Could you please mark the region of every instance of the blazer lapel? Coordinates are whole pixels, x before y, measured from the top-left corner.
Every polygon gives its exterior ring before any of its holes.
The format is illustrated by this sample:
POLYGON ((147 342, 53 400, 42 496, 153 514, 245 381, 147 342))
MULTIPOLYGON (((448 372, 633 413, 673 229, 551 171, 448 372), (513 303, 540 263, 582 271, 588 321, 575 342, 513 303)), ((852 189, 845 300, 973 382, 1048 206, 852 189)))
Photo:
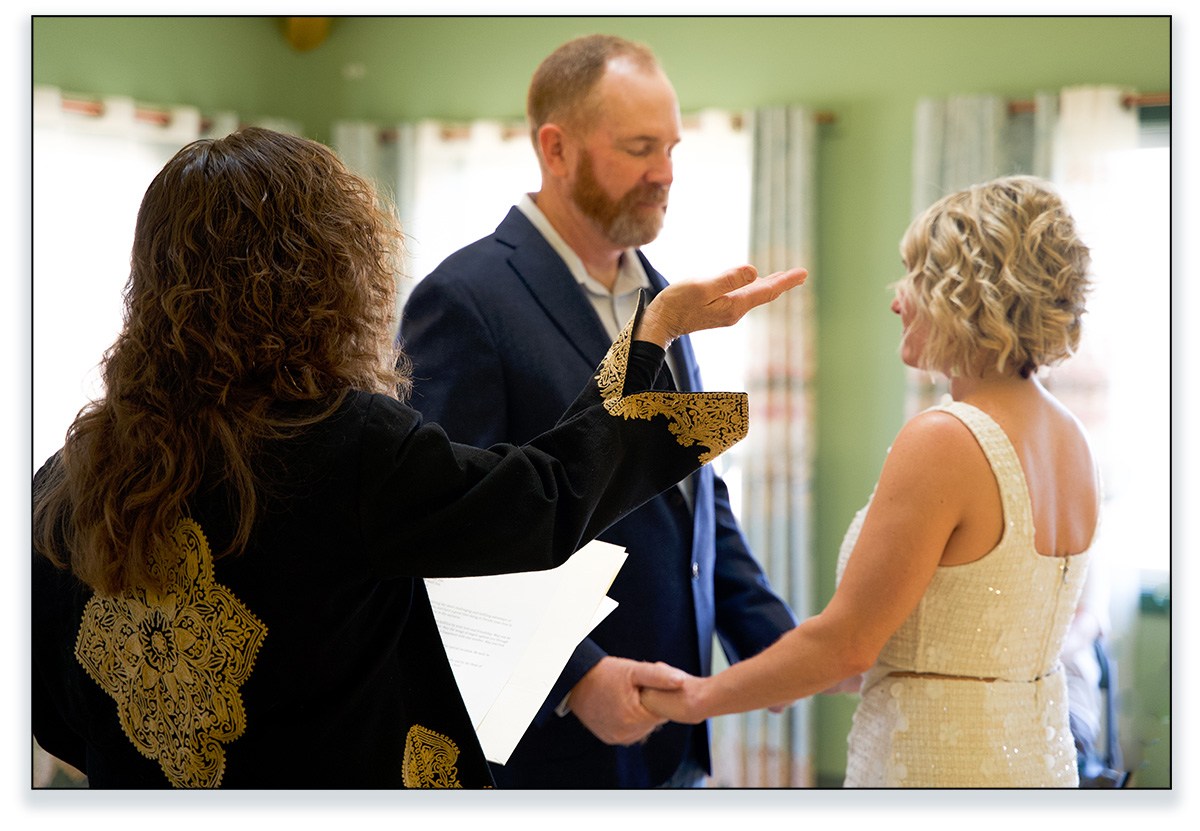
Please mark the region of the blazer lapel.
POLYGON ((513 207, 496 231, 496 240, 512 248, 507 262, 541 308, 566 339, 588 364, 594 366, 601 361, 611 345, 611 340, 591 305, 563 260, 518 208, 513 207))

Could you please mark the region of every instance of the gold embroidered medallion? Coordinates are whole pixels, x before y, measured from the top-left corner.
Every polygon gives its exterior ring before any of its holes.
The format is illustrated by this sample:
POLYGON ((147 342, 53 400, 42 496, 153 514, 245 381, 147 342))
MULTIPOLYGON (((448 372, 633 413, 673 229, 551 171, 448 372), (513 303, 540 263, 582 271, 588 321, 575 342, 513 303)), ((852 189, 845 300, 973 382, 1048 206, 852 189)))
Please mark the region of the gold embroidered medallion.
POLYGON ((661 414, 669 420, 668 429, 683 447, 702 446, 708 450, 699 455, 699 462, 705 465, 745 437, 748 430, 748 396, 744 393, 696 393, 661 391, 637 393, 629 396, 623 396, 632 332, 638 316, 634 316, 617 338, 602 362, 596 377, 605 408, 612 416, 648 420, 661 414))
POLYGON ((419 725, 413 725, 407 733, 403 761, 403 781, 406 788, 463 788, 458 779, 456 763, 459 755, 459 750, 455 742, 447 737, 419 725))
POLYGON ((140 753, 158 762, 174 787, 217 787, 226 768, 223 744, 238 738, 246 728, 246 717, 238 688, 249 678, 257 652, 268 630, 226 587, 214 582, 211 552, 199 525, 190 519, 180 519, 172 530, 167 547, 151 556, 150 571, 160 578, 161 591, 132 589, 116 597, 93 596, 86 605, 74 653, 89 675, 116 701, 121 727, 140 753))

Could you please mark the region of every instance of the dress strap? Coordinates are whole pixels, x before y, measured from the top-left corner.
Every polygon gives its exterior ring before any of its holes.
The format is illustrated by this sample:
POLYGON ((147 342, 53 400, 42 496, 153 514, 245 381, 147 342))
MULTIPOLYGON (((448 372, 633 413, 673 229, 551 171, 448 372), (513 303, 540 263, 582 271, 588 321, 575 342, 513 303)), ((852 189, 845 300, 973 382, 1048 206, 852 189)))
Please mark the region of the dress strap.
POLYGON ((1032 511, 1027 482, 1016 451, 1004 430, 986 413, 974 406, 963 402, 955 401, 929 409, 946 412, 956 417, 968 427, 983 450, 996 478, 1001 496, 1006 525, 1005 538, 1013 526, 1033 529, 1032 511))

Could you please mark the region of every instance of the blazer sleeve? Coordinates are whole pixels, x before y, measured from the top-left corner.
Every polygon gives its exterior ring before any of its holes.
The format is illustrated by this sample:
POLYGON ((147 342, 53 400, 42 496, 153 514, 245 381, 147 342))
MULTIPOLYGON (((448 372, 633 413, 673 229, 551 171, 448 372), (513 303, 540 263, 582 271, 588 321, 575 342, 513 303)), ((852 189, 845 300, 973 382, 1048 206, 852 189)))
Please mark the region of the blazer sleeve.
POLYGON ((719 476, 714 476, 714 501, 716 532, 715 545, 716 550, 714 583, 715 607, 715 626, 719 640, 730 664, 750 657, 768 646, 786 631, 798 625, 793 611, 772 589, 759 563, 752 555, 731 508, 727 486, 719 476))

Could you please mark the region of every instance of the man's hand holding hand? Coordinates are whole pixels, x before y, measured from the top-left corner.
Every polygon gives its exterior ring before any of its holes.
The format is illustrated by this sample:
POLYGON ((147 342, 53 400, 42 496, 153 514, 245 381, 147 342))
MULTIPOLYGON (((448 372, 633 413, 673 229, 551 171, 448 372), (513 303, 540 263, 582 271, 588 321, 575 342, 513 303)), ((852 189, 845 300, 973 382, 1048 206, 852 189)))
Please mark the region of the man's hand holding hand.
POLYGON ((663 663, 647 663, 608 655, 600 661, 573 686, 569 699, 570 709, 597 738, 609 745, 630 745, 644 739, 666 720, 646 710, 641 703, 641 688, 669 690, 680 688, 688 674, 663 663))

